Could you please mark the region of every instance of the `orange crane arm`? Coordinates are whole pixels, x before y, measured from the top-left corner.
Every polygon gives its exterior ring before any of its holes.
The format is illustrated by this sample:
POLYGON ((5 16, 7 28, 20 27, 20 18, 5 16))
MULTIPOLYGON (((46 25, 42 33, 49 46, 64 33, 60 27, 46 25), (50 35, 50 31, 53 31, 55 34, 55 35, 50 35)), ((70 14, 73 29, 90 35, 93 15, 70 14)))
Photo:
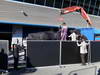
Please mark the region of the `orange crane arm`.
POLYGON ((69 7, 61 9, 61 13, 60 14, 62 15, 72 12, 79 10, 80 10, 81 16, 86 20, 89 25, 92 25, 92 20, 91 22, 90 18, 83 8, 78 6, 71 6, 73 7, 69 7))

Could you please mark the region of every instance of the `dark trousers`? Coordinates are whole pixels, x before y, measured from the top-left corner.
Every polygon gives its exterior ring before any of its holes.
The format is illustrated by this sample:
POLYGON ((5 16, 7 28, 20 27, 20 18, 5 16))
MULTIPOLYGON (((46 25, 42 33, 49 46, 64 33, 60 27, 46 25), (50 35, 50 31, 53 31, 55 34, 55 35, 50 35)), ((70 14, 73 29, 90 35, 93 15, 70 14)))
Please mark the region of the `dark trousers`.
POLYGON ((82 65, 85 65, 86 63, 86 54, 81 54, 81 59, 82 65))
POLYGON ((18 58, 14 57, 14 69, 18 69, 18 58))

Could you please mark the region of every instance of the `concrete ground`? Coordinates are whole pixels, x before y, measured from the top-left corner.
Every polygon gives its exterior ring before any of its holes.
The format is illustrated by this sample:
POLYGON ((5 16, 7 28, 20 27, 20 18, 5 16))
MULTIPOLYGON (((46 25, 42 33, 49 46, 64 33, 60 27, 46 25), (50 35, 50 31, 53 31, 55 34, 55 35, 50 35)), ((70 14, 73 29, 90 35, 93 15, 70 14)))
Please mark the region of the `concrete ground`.
POLYGON ((5 75, 100 75, 99 71, 100 67, 100 62, 95 62, 97 63, 91 63, 84 66, 80 64, 74 64, 68 65, 54 66, 47 66, 43 67, 29 68, 24 68, 17 70, 12 70, 7 73, 8 74, 2 74, 5 75))

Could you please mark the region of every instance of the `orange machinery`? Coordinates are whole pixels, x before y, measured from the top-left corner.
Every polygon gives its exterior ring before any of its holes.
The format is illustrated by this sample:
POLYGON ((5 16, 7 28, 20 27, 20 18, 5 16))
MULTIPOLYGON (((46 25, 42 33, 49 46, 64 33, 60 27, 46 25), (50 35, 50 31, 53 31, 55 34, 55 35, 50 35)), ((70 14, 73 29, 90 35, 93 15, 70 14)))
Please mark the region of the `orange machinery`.
POLYGON ((61 9, 61 11, 60 15, 65 15, 65 14, 73 12, 78 10, 79 11, 80 11, 81 16, 86 20, 90 27, 92 24, 92 20, 91 22, 90 18, 83 8, 78 6, 72 6, 70 7, 69 7, 61 9))

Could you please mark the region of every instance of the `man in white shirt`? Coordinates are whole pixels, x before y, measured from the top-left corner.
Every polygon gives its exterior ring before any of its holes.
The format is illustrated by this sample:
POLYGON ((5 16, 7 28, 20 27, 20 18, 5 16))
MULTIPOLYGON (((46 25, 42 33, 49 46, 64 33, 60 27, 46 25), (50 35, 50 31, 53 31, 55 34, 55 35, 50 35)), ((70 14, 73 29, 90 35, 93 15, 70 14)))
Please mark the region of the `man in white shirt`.
POLYGON ((80 50, 81 58, 82 65, 85 65, 86 62, 85 59, 87 52, 88 54, 87 49, 87 45, 88 45, 90 44, 86 43, 84 39, 81 40, 83 41, 79 44, 77 40, 77 46, 80 46, 80 50))
POLYGON ((67 37, 71 37, 71 41, 76 41, 78 36, 74 31, 67 37))

